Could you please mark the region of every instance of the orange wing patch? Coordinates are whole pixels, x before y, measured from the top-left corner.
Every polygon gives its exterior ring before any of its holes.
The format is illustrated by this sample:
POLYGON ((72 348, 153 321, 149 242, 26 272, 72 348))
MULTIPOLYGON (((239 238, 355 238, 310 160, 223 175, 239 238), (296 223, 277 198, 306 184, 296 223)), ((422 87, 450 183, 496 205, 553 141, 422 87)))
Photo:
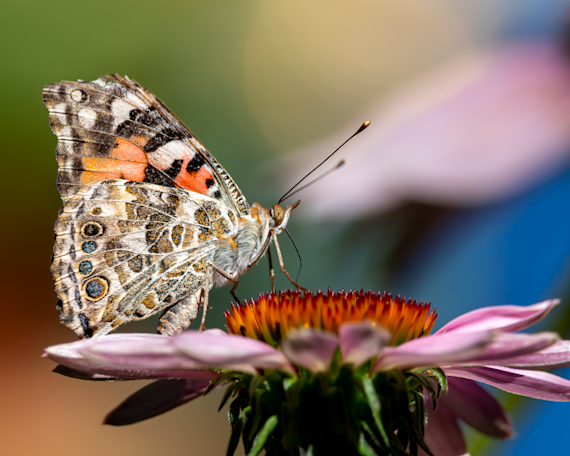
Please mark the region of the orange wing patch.
POLYGON ((203 194, 208 195, 209 187, 214 185, 214 178, 210 170, 203 166, 196 172, 189 173, 187 170, 187 165, 191 158, 186 158, 183 163, 180 171, 174 180, 177 185, 188 190, 203 194))
POLYGON ((110 154, 110 158, 86 157, 82 157, 83 166, 85 171, 81 175, 81 183, 86 184, 102 180, 113 179, 124 179, 134 181, 142 181, 145 176, 144 172, 148 162, 146 155, 143 150, 132 143, 122 138, 117 138, 117 143, 110 154))

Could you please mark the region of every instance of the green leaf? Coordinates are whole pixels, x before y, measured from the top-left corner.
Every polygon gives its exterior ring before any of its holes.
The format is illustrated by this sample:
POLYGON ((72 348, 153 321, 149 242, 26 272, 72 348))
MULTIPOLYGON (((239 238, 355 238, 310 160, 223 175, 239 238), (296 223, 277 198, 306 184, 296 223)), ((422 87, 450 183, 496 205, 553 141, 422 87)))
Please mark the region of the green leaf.
POLYGON ((238 445, 240 437, 247 421, 248 416, 251 412, 251 407, 244 408, 232 427, 232 431, 228 445, 228 449, 225 456, 233 456, 238 445))
POLYGON ((278 415, 274 415, 267 419, 267 420, 260 431, 256 436, 253 443, 252 447, 247 456, 257 456, 263 448, 267 440, 271 435, 275 429, 278 424, 278 415))
POLYGON ((310 445, 306 451, 305 454, 305 456, 314 456, 314 452, 313 445, 310 445))
POLYGON ((377 454, 367 441, 363 433, 361 433, 359 439, 358 450, 358 454, 362 455, 363 456, 378 456, 377 454))
POLYGON ((390 448, 390 441, 387 434, 382 422, 381 417, 380 400, 377 394, 371 379, 367 376, 363 376, 362 379, 364 390, 367 400, 369 406, 376 425, 381 435, 383 441, 386 447, 390 448))

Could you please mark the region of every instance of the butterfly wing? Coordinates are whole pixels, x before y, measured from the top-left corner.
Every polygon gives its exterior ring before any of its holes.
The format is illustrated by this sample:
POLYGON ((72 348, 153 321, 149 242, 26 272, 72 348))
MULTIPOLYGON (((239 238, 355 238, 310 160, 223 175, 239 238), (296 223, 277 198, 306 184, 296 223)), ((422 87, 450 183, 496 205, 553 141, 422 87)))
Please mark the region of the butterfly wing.
POLYGON ((244 196, 230 176, 194 135, 154 94, 131 79, 110 74, 91 82, 82 81, 54 83, 46 87, 43 92, 44 102, 49 111, 51 128, 58 138, 56 153, 59 166, 57 186, 65 202, 78 192, 82 185, 109 179, 123 179, 185 189, 202 194, 221 201, 234 210, 239 217, 250 215, 250 208, 244 196))
POLYGON ((121 324, 146 318, 181 301, 193 306, 189 311, 192 316, 186 316, 186 328, 197 313, 200 293, 212 289, 211 269, 207 263, 213 260, 219 238, 235 236, 237 232, 236 215, 229 207, 217 200, 181 189, 121 180, 100 181, 83 187, 68 200, 59 216, 55 226, 56 236, 52 269, 60 302, 61 320, 80 337, 105 334, 121 324))

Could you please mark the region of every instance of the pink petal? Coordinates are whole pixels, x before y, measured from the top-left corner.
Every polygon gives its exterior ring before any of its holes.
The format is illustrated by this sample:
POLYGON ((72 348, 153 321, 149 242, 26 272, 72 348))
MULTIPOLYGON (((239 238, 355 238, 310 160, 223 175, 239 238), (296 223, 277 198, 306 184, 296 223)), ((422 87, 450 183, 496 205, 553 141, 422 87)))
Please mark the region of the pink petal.
MULTIPOLYGON (((455 414, 452 411, 439 401, 437 410, 433 411, 431 401, 426 401, 426 407, 428 416, 427 425, 425 431, 424 440, 428 447, 435 456, 468 456, 465 442, 462 431, 457 422, 455 414)), ((421 448, 419 454, 425 456, 426 454, 421 448)), ((424 395, 429 398, 429 393, 424 395)))
POLYGON ((334 354, 338 346, 338 338, 334 335, 323 331, 319 331, 305 328, 302 328, 297 330, 293 330, 288 333, 287 337, 281 344, 281 348, 289 360, 295 365, 302 366, 307 368, 314 372, 323 371, 329 368, 331 362, 334 354))
POLYGON ((452 412, 467 424, 479 431, 492 437, 499 438, 505 438, 514 436, 514 431, 510 417, 497 400, 483 388, 473 381, 464 379, 449 377, 448 382, 449 389, 447 394, 442 396, 439 400, 438 404, 444 403, 452 412))
POLYGON ((264 342, 237 335, 232 335, 222 332, 209 332, 186 331, 170 338, 172 344, 182 353, 193 361, 205 366, 236 370, 245 370, 241 366, 249 366, 262 369, 277 369, 293 373, 295 372, 293 368, 282 353, 264 342))
POLYGON ((195 370, 197 364, 182 360, 165 349, 165 343, 170 339, 164 336, 145 334, 111 334, 104 337, 86 339, 70 343, 52 346, 47 348, 44 356, 46 356, 62 365, 84 374, 86 378, 91 377, 109 376, 119 379, 193 378, 215 378, 218 374, 202 370, 195 370), (137 346, 138 351, 132 363, 128 361, 128 356, 121 352, 122 349, 131 349, 133 345, 137 346), (146 350, 150 354, 146 360, 141 354, 146 350), (160 358, 161 349, 165 359, 160 358), (170 360, 171 364, 164 362, 164 360, 170 360))
POLYGON ((184 404, 198 397, 202 396, 209 385, 210 380, 159 380, 144 387, 128 397, 125 401, 108 414, 104 423, 117 426, 136 423, 153 417, 166 412, 174 408, 184 404))
POLYGON ((161 336, 151 338, 127 340, 112 340, 107 337, 101 338, 97 338, 96 342, 80 350, 81 354, 87 359, 98 360, 111 364, 120 365, 134 369, 204 369, 203 365, 192 360, 184 356, 171 342, 169 337, 161 336))
POLYGON ((499 330, 503 332, 515 332, 526 328, 536 323, 546 316, 560 301, 556 299, 554 299, 528 306, 520 306, 510 305, 485 307, 474 310, 460 316, 448 323, 435 333, 440 334, 460 331, 461 333, 490 330, 499 330))
POLYGON ((454 363, 455 367, 459 364, 472 366, 493 365, 504 365, 502 359, 509 357, 515 357, 532 354, 546 348, 559 341, 559 337, 556 333, 550 332, 532 334, 523 334, 501 333, 495 334, 493 342, 486 346, 483 352, 476 357, 464 363, 454 363))
POLYGON ((447 376, 469 379, 488 384, 508 392, 524 396, 540 399, 554 401, 570 401, 570 381, 550 373, 538 371, 523 370, 504 367, 489 367, 482 367, 473 368, 463 367, 445 367, 444 370, 447 376))
POLYGON ((455 206, 487 203, 513 194, 556 172, 568 159, 567 147, 570 137, 567 121, 570 116, 570 78, 567 61, 563 53, 550 43, 537 42, 473 54, 465 53, 458 59, 439 68, 436 74, 431 74, 394 94, 391 100, 384 96, 345 127, 335 128, 337 133, 305 148, 287 160, 287 164, 276 167, 279 178, 295 181, 294 175, 301 177, 304 171, 297 163, 318 164, 325 150, 334 150, 365 118, 371 118, 373 124, 345 149, 344 155, 350 157, 348 164, 335 175, 303 191, 304 208, 299 208, 305 217, 327 219, 352 219, 384 211, 408 201, 418 201, 455 206), (347 185, 356 181, 363 185, 347 185))
POLYGON ((349 322, 341 324, 339 328, 339 341, 343 362, 353 364, 357 366, 378 355, 381 348, 389 344, 391 337, 390 333, 385 329, 378 326, 367 320, 359 322, 349 322))
POLYGON ((570 366, 570 341, 566 340, 562 340, 555 343, 542 350, 534 353, 505 359, 495 360, 493 364, 509 367, 531 369, 552 369, 570 366))
POLYGON ((382 350, 375 365, 373 370, 404 369, 414 367, 430 367, 467 362, 478 357, 492 340, 493 332, 477 332, 479 333, 458 334, 454 333, 450 334, 435 335, 412 340, 397 347, 387 347, 382 350))

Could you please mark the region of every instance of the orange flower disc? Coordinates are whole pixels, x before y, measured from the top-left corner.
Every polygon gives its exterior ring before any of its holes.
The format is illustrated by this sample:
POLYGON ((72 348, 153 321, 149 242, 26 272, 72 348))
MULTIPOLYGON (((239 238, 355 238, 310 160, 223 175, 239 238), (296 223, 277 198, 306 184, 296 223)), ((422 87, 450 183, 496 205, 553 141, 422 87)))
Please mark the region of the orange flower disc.
POLYGON ((224 314, 229 332, 264 341, 275 346, 283 339, 291 328, 309 327, 337 333, 340 325, 345 322, 360 321, 367 319, 390 331, 392 335, 392 345, 398 345, 409 340, 427 335, 431 332, 437 317, 434 309, 430 312, 430 303, 426 304, 420 303, 387 293, 345 291, 333 292, 329 289, 325 295, 320 289, 316 294, 289 290, 276 293, 261 294, 257 299, 243 305, 232 304, 232 309, 224 314))

